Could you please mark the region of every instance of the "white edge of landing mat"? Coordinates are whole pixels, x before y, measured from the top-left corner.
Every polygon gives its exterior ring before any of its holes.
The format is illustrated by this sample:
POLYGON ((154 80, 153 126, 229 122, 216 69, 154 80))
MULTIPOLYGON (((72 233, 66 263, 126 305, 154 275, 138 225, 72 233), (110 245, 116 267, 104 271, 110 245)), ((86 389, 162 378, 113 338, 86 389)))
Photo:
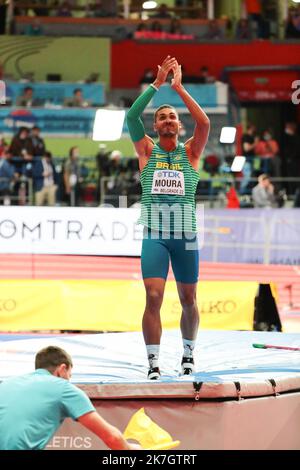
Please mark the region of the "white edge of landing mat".
POLYGON ((76 384, 92 399, 119 399, 142 398, 170 398, 187 398, 212 399, 235 399, 268 396, 290 392, 295 392, 300 390, 300 377, 292 377, 281 379, 270 377, 270 379, 255 383, 243 382, 208 383, 194 382, 190 379, 187 381, 181 381, 170 383, 166 383, 157 381, 153 382, 129 384, 128 383, 108 384, 76 384), (197 384, 201 384, 199 391, 196 390, 197 384))

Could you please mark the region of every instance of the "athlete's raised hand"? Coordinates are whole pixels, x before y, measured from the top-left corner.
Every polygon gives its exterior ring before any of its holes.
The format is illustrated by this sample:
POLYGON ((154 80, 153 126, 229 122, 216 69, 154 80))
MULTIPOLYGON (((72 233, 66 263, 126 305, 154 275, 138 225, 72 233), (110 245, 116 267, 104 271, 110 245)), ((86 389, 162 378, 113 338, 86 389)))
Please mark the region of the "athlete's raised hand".
POLYGON ((168 55, 164 60, 161 65, 158 65, 157 77, 153 83, 157 87, 161 86, 165 82, 170 71, 170 70, 174 69, 174 68, 177 63, 176 59, 175 58, 168 55))
POLYGON ((173 67, 173 78, 171 82, 171 87, 176 90, 182 86, 182 74, 181 65, 179 65, 177 61, 176 61, 173 67))

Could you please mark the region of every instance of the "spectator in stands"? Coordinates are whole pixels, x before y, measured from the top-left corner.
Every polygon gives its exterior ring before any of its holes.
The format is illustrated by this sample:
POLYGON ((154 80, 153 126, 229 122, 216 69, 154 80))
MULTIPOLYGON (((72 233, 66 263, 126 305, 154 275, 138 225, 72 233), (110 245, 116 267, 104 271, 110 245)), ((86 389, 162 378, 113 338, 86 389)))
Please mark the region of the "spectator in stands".
POLYGON ((236 26, 235 39, 243 40, 247 40, 251 39, 251 31, 249 27, 249 23, 248 19, 241 19, 237 22, 236 26))
POLYGON ((33 157, 40 157, 44 155, 45 153, 46 148, 44 140, 40 136, 40 129, 38 126, 34 126, 31 130, 31 134, 30 136, 32 144, 32 147, 33 157))
POLYGON ((167 4, 163 3, 161 4, 160 4, 156 13, 155 13, 151 16, 152 18, 167 19, 172 17, 171 13, 169 11, 167 4))
POLYGON ((33 19, 32 23, 26 26, 25 31, 24 31, 26 35, 33 36, 39 36, 43 34, 44 32, 43 26, 41 24, 40 20, 37 18, 33 18, 33 19))
POLYGON ((119 207, 119 199, 118 199, 120 195, 126 195, 127 185, 126 165, 124 165, 122 153, 118 149, 111 152, 109 161, 108 172, 110 179, 107 183, 105 198, 105 202, 114 205, 115 207, 119 207))
POLYGON ((191 84, 198 83, 198 78, 197 76, 188 74, 184 65, 182 65, 181 68, 183 74, 184 74, 182 82, 185 84, 191 84))
POLYGON ((126 193, 128 197, 128 208, 139 201, 141 196, 141 186, 140 179, 139 162, 137 154, 134 158, 129 158, 127 164, 127 168, 128 170, 127 175, 127 179, 126 183, 127 183, 126 193))
MULTIPOLYGON (((300 177, 300 137, 297 131, 297 126, 296 122, 286 122, 284 132, 282 151, 283 174, 289 177, 300 177)), ((294 192, 299 183, 291 182, 287 184, 291 193, 295 193, 294 192)))
POLYGON ((69 1, 65 0, 60 4, 60 5, 57 11, 56 15, 60 17, 72 17, 72 10, 71 12, 72 6, 69 1))
POLYGON ((293 8, 289 10, 289 12, 286 24, 285 33, 285 37, 288 39, 300 39, 300 9, 293 8))
POLYGON ((240 186, 240 194, 244 194, 247 190, 252 174, 254 162, 255 154, 255 148, 259 140, 258 136, 256 136, 256 128, 252 123, 247 126, 246 132, 242 136, 242 147, 243 155, 247 158, 243 168, 243 177, 240 186))
POLYGON ((257 156, 261 159, 261 163, 260 168, 262 171, 270 173, 274 176, 279 177, 281 174, 281 161, 279 155, 279 146, 276 140, 273 138, 271 129, 267 129, 262 132, 262 137, 259 141, 255 146, 255 152, 257 156))
POLYGON ((196 37, 192 34, 186 34, 182 26, 180 19, 176 18, 172 18, 170 24, 169 28, 169 32, 167 34, 167 38, 177 40, 192 40, 196 37))
POLYGON ((1 404, 0 423, 1 429, 6 431, 0 433, 0 448, 4 450, 39 450, 44 449, 65 418, 69 417, 78 422, 97 436, 111 449, 122 450, 140 450, 141 446, 137 444, 131 444, 125 440, 122 434, 118 429, 111 425, 98 414, 90 400, 84 392, 69 382, 72 372, 73 362, 71 356, 64 350, 56 346, 48 346, 37 353, 35 359, 35 371, 16 377, 12 377, 0 383, 0 400, 1 404))
POLYGON ((139 23, 133 36, 134 36, 135 40, 136 39, 146 38, 149 31, 146 23, 144 22, 140 22, 142 23, 139 23))
POLYGON ((78 206, 80 201, 81 195, 81 184, 83 181, 80 165, 78 160, 79 158, 79 148, 75 146, 70 148, 68 160, 65 162, 63 171, 64 183, 65 192, 67 197, 68 203, 72 206, 78 206))
POLYGON ((255 147, 257 144, 259 140, 258 136, 256 134, 256 127, 252 124, 251 123, 247 126, 246 133, 243 134, 242 139, 242 145, 243 155, 247 158, 245 159, 251 163, 252 164, 253 163, 253 159, 255 155, 255 147))
POLYGON ((42 105, 42 104, 41 100, 34 98, 33 93, 33 88, 29 86, 28 86, 24 88, 23 93, 22 95, 17 98, 16 102, 16 106, 29 107, 34 107, 42 105))
POLYGON ((124 168, 122 164, 123 155, 122 154, 119 150, 113 150, 111 153, 110 158, 109 171, 109 175, 112 176, 116 177, 119 176, 123 169, 124 168))
POLYGON ((120 96, 118 102, 117 101, 117 106, 124 108, 130 108, 131 104, 132 106, 133 101, 131 97, 125 95, 121 95, 123 96, 120 96))
POLYGON ((99 17, 103 17, 103 11, 102 4, 101 0, 97 0, 93 2, 95 3, 86 4, 86 12, 85 14, 87 18, 99 17))
POLYGON ((152 69, 148 68, 144 70, 144 73, 140 80, 140 84, 149 84, 153 82, 155 78, 154 74, 152 69))
POLYGON ((220 26, 217 20, 216 19, 210 20, 209 19, 208 29, 204 36, 200 38, 202 39, 217 40, 221 40, 225 37, 223 29, 220 26))
POLYGON ((49 206, 54 206, 56 202, 57 182, 57 177, 54 165, 52 159, 52 154, 46 151, 41 159, 37 159, 34 161, 32 174, 33 180, 33 185, 35 193, 35 204, 38 206, 48 205, 49 206))
POLYGON ((157 20, 156 20, 152 22, 150 28, 152 33, 163 33, 163 28, 161 23, 157 20))
POLYGON ((31 140, 29 134, 29 129, 26 127, 20 127, 17 133, 12 139, 9 149, 13 156, 20 156, 25 149, 29 154, 33 155, 33 149, 31 140))
POLYGON ((224 33, 224 37, 226 38, 228 37, 232 37, 233 24, 232 19, 231 17, 225 14, 222 14, 220 17, 221 22, 222 26, 222 29, 224 33))
POLYGON ((209 70, 207 66, 203 66, 200 68, 200 72, 199 76, 196 77, 196 79, 195 83, 203 84, 214 83, 215 81, 215 77, 209 74, 209 70))
POLYGON ((269 37, 269 27, 263 16, 262 11, 262 5, 260 0, 245 0, 246 7, 247 17, 250 23, 255 24, 255 28, 253 32, 252 36, 260 38, 265 39, 269 37))
POLYGON ((93 83, 97 82, 100 76, 100 73, 94 72, 93 72, 85 79, 85 83, 93 83))
POLYGON ((258 183, 252 190, 252 196, 254 207, 265 208, 278 207, 275 194, 274 186, 271 182, 269 176, 266 174, 261 174, 258 178, 258 183))
POLYGON ((12 155, 13 159, 13 163, 15 167, 17 173, 23 174, 23 169, 24 163, 32 160, 33 156, 33 148, 31 139, 29 135, 29 129, 25 127, 21 127, 18 132, 13 138, 9 147, 9 151, 12 155))
POLYGON ((97 194, 96 196, 98 201, 102 201, 103 196, 104 196, 101 192, 102 188, 101 183, 101 178, 104 177, 108 177, 109 175, 110 153, 110 152, 107 147, 106 144, 100 144, 99 147, 99 151, 96 155, 96 165, 98 173, 97 178, 97 194))
POLYGON ((100 144, 99 147, 99 151, 96 155, 96 164, 98 172, 100 177, 105 176, 109 176, 109 172, 110 154, 111 153, 108 149, 106 144, 100 144))
POLYGON ((88 11, 87 16, 89 17, 93 17, 97 18, 115 16, 117 15, 117 9, 116 2, 111 0, 106 2, 102 0, 95 0, 93 4, 88 5, 88 11))
POLYGON ((210 154, 206 156, 203 161, 203 169, 211 175, 209 176, 213 176, 215 175, 219 172, 220 164, 221 163, 217 155, 213 154, 210 154))
POLYGON ((170 23, 169 27, 169 31, 171 34, 178 35, 183 35, 184 33, 180 19, 178 18, 172 17, 170 23))
POLYGON ((82 89, 78 88, 76 88, 73 93, 73 97, 70 99, 68 98, 64 100, 64 104, 65 106, 74 107, 87 107, 91 105, 91 104, 88 100, 84 99, 82 89))
MULTIPOLYGON (((7 22, 9 6, 8 7, 8 2, 2 0, 0 3, 0 35, 5 34, 5 27, 7 22)), ((11 17, 10 20, 11 22, 11 17)), ((0 76, 1 78, 1 74, 0 76)), ((11 13, 10 14, 11 16, 11 13)))
POLYGON ((19 198, 19 201, 22 205, 25 201, 26 194, 29 194, 29 187, 27 182, 22 182, 22 177, 30 177, 31 175, 33 155, 33 149, 31 140, 29 136, 29 129, 25 127, 21 127, 18 132, 13 138, 9 147, 9 151, 12 155, 11 162, 14 167, 16 183, 14 187, 13 192, 14 197, 19 198))
POLYGON ((10 198, 12 186, 14 179, 15 173, 13 165, 10 162, 11 154, 7 150, 0 156, 0 204, 10 205, 11 201, 10 198))
POLYGON ((297 188, 295 193, 294 202, 294 208, 300 208, 300 188, 297 188))
POLYGON ((300 137, 297 131, 297 126, 296 122, 292 122, 288 121, 285 125, 283 144, 283 155, 285 162, 286 166, 286 170, 287 176, 300 176, 300 137))
POLYGON ((48 0, 39 0, 35 2, 32 3, 36 3, 38 4, 38 8, 34 8, 33 10, 36 16, 49 16, 49 11, 47 7, 49 7, 48 0), (45 7, 47 8, 43 8, 43 6, 45 7))
POLYGON ((4 138, 0 134, 0 159, 8 149, 8 145, 4 138))

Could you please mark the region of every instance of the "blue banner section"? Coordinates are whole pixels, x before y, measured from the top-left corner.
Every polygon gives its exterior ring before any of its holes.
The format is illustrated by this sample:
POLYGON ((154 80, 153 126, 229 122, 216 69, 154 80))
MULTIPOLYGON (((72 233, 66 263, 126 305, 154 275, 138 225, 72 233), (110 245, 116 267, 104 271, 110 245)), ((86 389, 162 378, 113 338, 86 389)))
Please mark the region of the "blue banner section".
MULTIPOLYGON (((206 107, 218 107, 217 92, 217 86, 214 84, 198 85, 186 84, 185 87, 186 89, 197 102, 201 103, 201 106, 206 107)), ((168 85, 164 85, 160 87, 159 92, 155 94, 151 102, 151 107, 158 107, 163 104, 169 104, 177 108, 184 108, 185 105, 178 94, 168 85)))
POLYGON ((33 97, 39 105, 43 106, 47 103, 58 105, 62 105, 64 101, 72 98, 75 89, 80 89, 85 100, 92 106, 105 105, 105 93, 103 84, 99 83, 85 84, 87 83, 75 83, 59 82, 51 83, 47 82, 43 83, 22 83, 10 81, 5 81, 6 87, 6 95, 12 105, 16 105, 18 97, 22 96, 26 87, 31 87, 33 90, 33 97))
POLYGON ((76 134, 79 136, 85 136, 92 132, 96 109, 86 108, 43 109, 41 108, 14 108, 4 107, 0 109, 0 133, 15 133, 21 126, 31 127, 35 125, 39 126, 42 133, 47 134, 65 135, 70 134, 76 134))
POLYGON ((205 210, 204 217, 204 245, 200 251, 200 256, 203 261, 245 263, 261 263, 300 265, 300 209, 292 209, 254 209, 228 210, 205 210))

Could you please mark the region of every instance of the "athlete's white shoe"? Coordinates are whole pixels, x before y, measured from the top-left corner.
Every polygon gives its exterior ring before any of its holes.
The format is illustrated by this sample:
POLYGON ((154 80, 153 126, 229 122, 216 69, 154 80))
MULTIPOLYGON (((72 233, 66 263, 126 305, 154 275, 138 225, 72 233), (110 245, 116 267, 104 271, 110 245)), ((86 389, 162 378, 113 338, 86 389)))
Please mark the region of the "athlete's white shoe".
POLYGON ((159 367, 153 367, 155 368, 150 368, 148 372, 148 380, 156 380, 160 379, 160 371, 159 367))
POLYGON ((192 375, 195 371, 194 361, 193 357, 183 357, 182 360, 181 365, 182 371, 182 375, 192 375))

